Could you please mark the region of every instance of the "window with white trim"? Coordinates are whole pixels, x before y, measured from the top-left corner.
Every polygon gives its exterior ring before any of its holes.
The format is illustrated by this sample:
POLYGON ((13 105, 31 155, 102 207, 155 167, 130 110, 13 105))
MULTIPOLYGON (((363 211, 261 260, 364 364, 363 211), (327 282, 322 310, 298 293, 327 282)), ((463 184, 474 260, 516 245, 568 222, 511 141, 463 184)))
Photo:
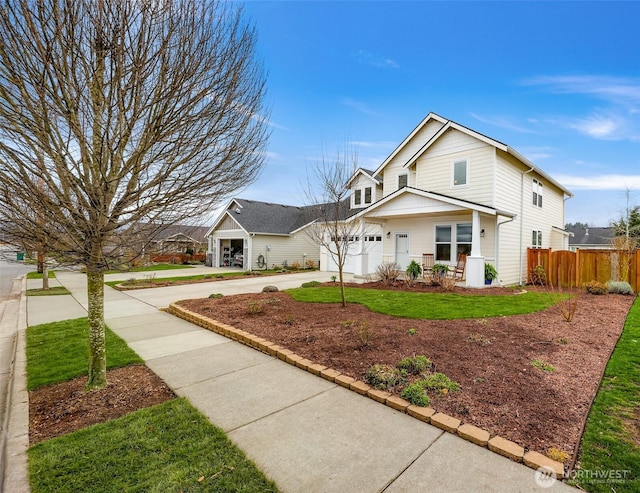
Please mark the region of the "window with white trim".
POLYGON ((536 179, 533 179, 532 186, 532 201, 533 205, 542 208, 542 190, 543 186, 541 182, 536 179))
POLYGON ((449 225, 436 225, 435 238, 435 260, 438 262, 456 262, 459 254, 470 254, 471 250, 471 239, 472 223, 457 223, 449 225))
POLYGON ((398 189, 400 189, 408 186, 408 175, 406 174, 402 174, 398 176, 398 189))
POLYGON ((360 205, 361 203, 361 199, 362 191, 359 189, 358 189, 354 191, 354 205, 360 205))
POLYGON ((468 185, 468 159, 454 161, 452 168, 452 186, 456 187, 468 185))
POLYGON ((372 200, 372 187, 366 187, 364 190, 364 203, 367 204, 371 204, 372 200))
POLYGON ((541 248, 542 246, 542 232, 538 230, 533 230, 532 233, 532 247, 535 248, 541 248))

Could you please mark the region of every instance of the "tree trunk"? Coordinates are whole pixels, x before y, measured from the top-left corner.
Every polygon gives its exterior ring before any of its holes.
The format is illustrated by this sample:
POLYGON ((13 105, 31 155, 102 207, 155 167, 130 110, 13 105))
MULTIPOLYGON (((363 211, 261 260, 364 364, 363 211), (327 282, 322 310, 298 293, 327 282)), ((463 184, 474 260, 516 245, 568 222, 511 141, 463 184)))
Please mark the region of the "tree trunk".
POLYGON ((85 388, 86 391, 101 389, 107 385, 106 374, 105 324, 104 321, 104 274, 101 268, 95 264, 89 263, 87 266, 87 279, 89 338, 89 355, 88 378, 85 388))
POLYGON ((42 272, 43 276, 42 289, 45 290, 49 290, 48 271, 48 267, 45 259, 42 263, 42 272))

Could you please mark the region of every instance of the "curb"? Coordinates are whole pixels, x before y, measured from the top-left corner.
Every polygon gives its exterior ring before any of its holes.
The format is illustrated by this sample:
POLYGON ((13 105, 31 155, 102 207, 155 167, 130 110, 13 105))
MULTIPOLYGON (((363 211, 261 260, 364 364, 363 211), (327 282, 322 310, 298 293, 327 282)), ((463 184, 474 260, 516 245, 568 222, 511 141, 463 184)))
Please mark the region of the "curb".
POLYGON ((406 414, 450 433, 455 434, 467 441, 501 455, 536 470, 543 467, 548 471, 552 471, 556 479, 564 479, 564 465, 532 450, 527 451, 517 444, 498 435, 491 435, 488 431, 463 422, 456 418, 436 411, 432 408, 415 406, 403 399, 388 392, 375 389, 364 382, 342 374, 338 371, 313 362, 295 353, 272 342, 181 307, 172 302, 166 310, 166 312, 213 332, 251 347, 313 374, 406 414))

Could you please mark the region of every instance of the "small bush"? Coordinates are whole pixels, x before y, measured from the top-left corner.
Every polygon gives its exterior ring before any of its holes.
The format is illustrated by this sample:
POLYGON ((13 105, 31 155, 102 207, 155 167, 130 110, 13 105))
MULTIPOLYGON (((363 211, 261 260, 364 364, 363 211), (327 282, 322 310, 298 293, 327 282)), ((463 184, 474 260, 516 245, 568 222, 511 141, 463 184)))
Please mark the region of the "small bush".
POLYGON ((286 325, 290 325, 290 326, 294 324, 295 319, 292 313, 286 313, 288 314, 284 317, 283 322, 286 325))
POLYGON ((546 454, 549 458, 558 462, 564 463, 571 457, 568 453, 561 450, 555 447, 551 447, 547 452, 546 454))
POLYGON ((542 360, 537 359, 530 362, 531 366, 541 369, 546 372, 551 372, 555 371, 555 367, 554 367, 550 364, 545 362, 542 360))
POLYGON ((362 321, 358 328, 358 336, 360 341, 363 346, 370 346, 372 341, 373 336, 373 332, 372 327, 368 325, 366 321, 362 321))
POLYGON ((589 293, 595 295, 602 295, 607 294, 607 288, 604 284, 594 280, 588 282, 583 285, 585 290, 589 293))
POLYGON ((634 294, 633 290, 631 286, 628 282, 613 281, 609 281, 606 285, 608 292, 613 294, 632 295, 634 294))
POLYGON ((411 261, 406 270, 407 275, 408 275, 411 280, 416 280, 422 273, 422 269, 421 265, 416 262, 415 260, 411 260, 411 261))
POLYGON ((409 336, 413 336, 417 334, 417 329, 413 328, 411 328, 407 330, 409 336))
POLYGON ((544 286, 547 282, 547 278, 545 270, 542 265, 537 265, 532 271, 530 275, 531 283, 535 285, 539 285, 544 286))
POLYGON ((454 392, 460 390, 459 384, 457 382, 453 381, 443 373, 435 373, 425 377, 422 383, 426 389, 447 392, 454 392))
POLYGON ((384 285, 391 285, 397 282, 400 276, 401 272, 400 266, 395 262, 393 263, 383 263, 378 266, 376 270, 376 274, 384 285))
POLYGON ((410 374, 417 375, 421 373, 427 369, 432 367, 432 362, 427 358, 423 355, 419 355, 414 357, 407 357, 403 359, 397 364, 397 368, 405 371, 410 374))
POLYGON ((406 381, 406 374, 400 370, 389 365, 377 364, 369 368, 365 375, 365 380, 367 383, 375 388, 383 390, 391 389, 396 386, 400 385, 406 381))
POLYGON ((444 276, 446 277, 443 277, 439 278, 439 283, 442 288, 445 292, 451 292, 455 289, 456 285, 456 282, 454 278, 444 276))
POLYGON ((305 264, 305 268, 308 269, 315 269, 316 267, 316 265, 314 261, 312 260, 306 260, 305 264))
POLYGON ((289 267, 292 270, 300 270, 302 266, 300 262, 296 261, 293 261, 289 267))
POLYGON ((208 298, 213 299, 219 299, 223 297, 223 294, 219 293, 212 293, 214 294, 210 294, 208 298))
POLYGON ((252 314, 259 314, 263 312, 263 307, 262 303, 258 302, 250 302, 248 303, 247 304, 247 313, 252 314))
POLYGON ((319 286, 321 283, 318 281, 311 281, 303 283, 302 283, 301 287, 304 288, 309 288, 319 286))
POLYGON ((414 405, 422 407, 427 407, 431 401, 425 392, 423 386, 420 382, 417 382, 406 386, 401 393, 401 397, 409 402, 414 405))

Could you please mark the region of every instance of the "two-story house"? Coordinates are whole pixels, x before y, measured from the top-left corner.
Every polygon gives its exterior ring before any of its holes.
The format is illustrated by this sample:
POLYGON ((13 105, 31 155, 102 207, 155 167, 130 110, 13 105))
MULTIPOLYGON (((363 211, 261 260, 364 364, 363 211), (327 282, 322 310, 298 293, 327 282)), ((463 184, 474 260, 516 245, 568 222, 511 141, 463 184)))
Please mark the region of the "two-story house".
MULTIPOLYGON (((572 193, 509 146, 431 112, 375 170, 358 169, 347 183, 350 189, 350 210, 345 217, 357 222, 344 271, 363 276, 374 273, 382 262, 397 262, 403 270, 414 259, 420 264, 424 253, 434 253, 435 262, 454 265, 460 253, 467 254, 465 277, 467 286, 479 287, 484 285, 484 265, 486 261, 495 265, 501 285, 527 282, 526 259, 528 248, 568 249, 569 233, 563 229, 565 201, 572 193)), ((338 267, 326 251, 312 244, 303 232, 314 220, 305 208, 234 199, 208 232, 210 265, 225 265, 225 252, 242 252, 244 269, 253 269, 268 264, 319 259, 321 270, 334 272, 338 267)))
POLYGON ((380 262, 396 262, 404 269, 412 259, 420 263, 423 253, 434 253, 436 262, 453 265, 460 253, 467 254, 466 275, 467 285, 478 287, 484 285, 484 262, 493 263, 499 274, 498 280, 502 285, 526 282, 526 254, 529 247, 568 248, 568 233, 563 229, 565 199, 572 196, 571 192, 509 146, 431 112, 374 171, 358 170, 351 179, 351 207, 362 209, 349 220, 359 221, 363 232, 351 248, 352 261, 344 268, 358 275, 373 273, 380 262), (380 242, 370 240, 380 238, 380 242))

